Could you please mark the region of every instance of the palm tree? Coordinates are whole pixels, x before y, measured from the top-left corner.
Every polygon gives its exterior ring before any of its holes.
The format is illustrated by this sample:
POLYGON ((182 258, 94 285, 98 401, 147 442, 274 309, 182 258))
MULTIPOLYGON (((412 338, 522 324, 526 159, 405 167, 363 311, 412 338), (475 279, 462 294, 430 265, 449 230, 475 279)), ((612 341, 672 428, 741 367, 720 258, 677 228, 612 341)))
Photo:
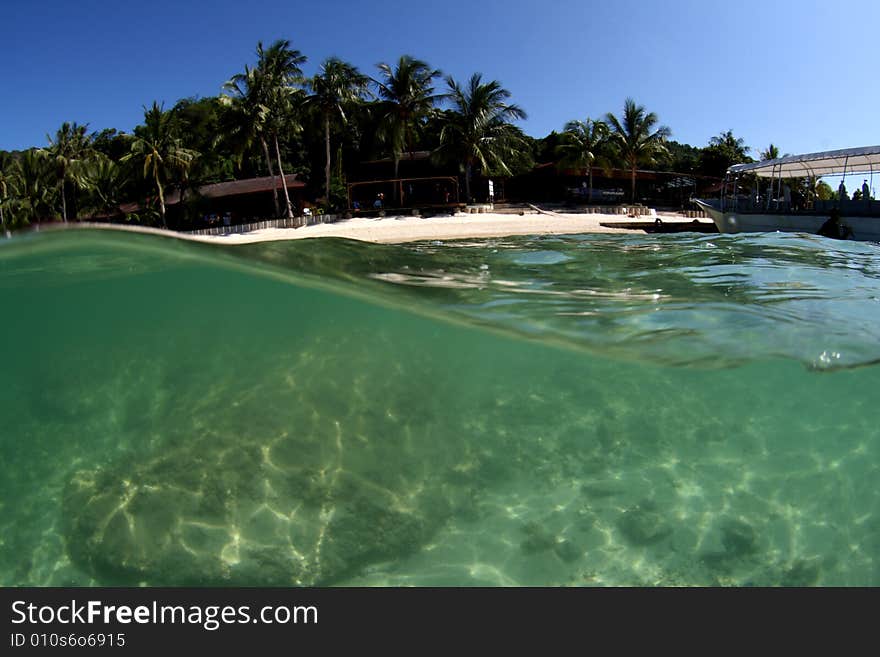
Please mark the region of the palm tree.
POLYGON ((54 138, 48 137, 49 147, 45 150, 54 162, 60 192, 62 211, 62 219, 66 224, 68 220, 67 213, 67 201, 66 186, 68 182, 72 182, 75 186, 81 186, 81 179, 78 175, 83 161, 94 154, 90 138, 86 131, 88 126, 64 122, 54 138))
POLYGON ((6 153, 0 153, 0 222, 4 235, 8 237, 10 233, 7 228, 6 222, 6 218, 4 214, 4 207, 9 205, 10 200, 9 191, 11 184, 11 163, 6 153))
POLYGON ((748 158, 747 154, 751 147, 746 146, 744 138, 736 138, 731 129, 709 139, 710 147, 718 149, 726 154, 732 159, 738 162, 748 158))
POLYGON ((447 122, 442 129, 440 137, 441 147, 458 153, 465 171, 465 192, 467 200, 471 198, 471 180, 474 168, 479 165, 484 172, 493 167, 509 173, 509 167, 505 161, 516 147, 522 145, 520 134, 509 121, 525 119, 527 115, 519 106, 505 102, 511 95, 496 79, 483 85, 481 74, 474 73, 464 88, 451 77, 446 78, 448 92, 442 97, 452 104, 452 111, 446 114, 447 122))
POLYGON ((605 116, 611 130, 610 142, 615 147, 618 156, 631 173, 631 200, 635 203, 636 172, 639 165, 652 163, 657 155, 665 151, 664 142, 671 134, 669 127, 663 126, 653 130, 659 119, 655 113, 647 113, 644 107, 636 104, 632 98, 626 98, 623 115, 621 120, 610 112, 605 116))
POLYGON ((240 166, 243 153, 248 151, 254 142, 259 141, 262 149, 269 175, 273 178, 273 198, 276 217, 280 216, 280 209, 278 189, 272 158, 269 153, 266 116, 267 108, 261 103, 258 73, 246 65, 244 73, 237 74, 224 84, 224 89, 229 95, 221 97, 221 101, 230 108, 226 133, 231 139, 238 154, 238 162, 240 166))
MULTIPOLYGON (((771 143, 767 148, 759 153, 759 159, 763 161, 766 160, 773 160, 780 157, 780 153, 778 147, 771 143)), ((811 179, 806 185, 807 193, 815 196, 815 184, 811 179)), ((768 199, 770 194, 772 194, 773 182, 771 177, 770 183, 768 185, 768 199)), ((760 182, 756 180, 756 184, 758 188, 758 194, 760 191, 760 182)), ((744 143, 743 139, 738 141, 740 141, 744 143)))
POLYGON ((759 156, 761 161, 766 160, 778 159, 780 156, 780 152, 777 146, 771 143, 768 148, 760 152, 759 156))
POLYGON ((359 72, 357 68, 336 58, 330 58, 322 64, 319 74, 309 81, 312 93, 307 102, 318 109, 323 118, 325 138, 325 196, 329 207, 330 200, 330 181, 331 159, 330 127, 332 119, 338 115, 344 123, 347 119, 346 107, 356 103, 366 95, 369 78, 359 72))
POLYGON ((382 119, 380 125, 380 132, 384 141, 390 145, 394 160, 394 178, 398 177, 399 162, 404 151, 408 150, 412 158, 414 146, 414 130, 416 125, 431 112, 437 99, 433 92, 433 80, 441 75, 440 70, 430 68, 426 62, 405 55, 400 57, 394 70, 388 63, 379 63, 380 80, 373 80, 381 102, 382 119))
POLYGON ((26 224, 51 216, 57 200, 56 194, 58 189, 53 180, 55 172, 46 151, 39 149, 29 149, 14 161, 8 183, 12 189, 17 208, 17 223, 26 224))
POLYGON ((92 159, 87 162, 84 169, 83 175, 87 192, 87 201, 84 211, 92 215, 98 214, 111 215, 119 211, 119 207, 123 200, 122 193, 127 182, 125 169, 111 159, 105 156, 101 156, 92 159))
POLYGON ((703 148, 700 154, 700 169, 704 174, 719 177, 723 176, 725 171, 732 165, 752 161, 748 154, 750 147, 745 145, 745 140, 734 135, 731 129, 711 138, 707 147, 703 148))
MULTIPOLYGON (((233 125, 231 131, 241 155, 255 140, 260 142, 270 175, 275 179, 274 167, 277 166, 286 203, 287 217, 293 215, 280 155, 279 136, 281 131, 294 131, 299 128, 294 111, 298 100, 296 86, 303 83, 301 66, 307 59, 297 50, 291 49, 289 40, 277 40, 266 49, 259 41, 256 50, 258 61, 255 68, 245 67, 245 71, 236 75, 224 84, 224 89, 229 95, 222 98, 223 102, 231 108, 233 125), (274 142, 275 164, 269 153, 269 142, 274 142)), ((273 189, 276 216, 280 216, 278 186, 275 182, 273 189)))
POLYGON ((182 147, 181 141, 178 137, 173 112, 166 112, 154 101, 151 108, 144 107, 145 115, 144 125, 135 129, 135 137, 131 144, 130 152, 122 158, 123 162, 133 161, 143 164, 143 177, 152 179, 158 196, 162 225, 167 228, 164 186, 174 171, 179 171, 189 166, 198 155, 196 151, 182 147))
POLYGON ((308 59, 298 50, 292 49, 289 40, 277 40, 267 49, 263 49, 262 42, 258 42, 257 52, 258 60, 255 78, 257 96, 261 105, 265 108, 265 127, 274 142, 275 153, 285 199, 288 219, 294 217, 282 164, 279 143, 279 134, 282 130, 289 131, 298 131, 297 112, 301 91, 295 87, 304 83, 301 66, 308 59))
POLYGON ((592 201, 593 179, 593 167, 598 162, 604 163, 609 132, 607 124, 602 121, 596 121, 588 118, 584 121, 576 120, 567 123, 561 137, 561 142, 557 148, 557 154, 561 156, 560 164, 587 169, 589 184, 589 200, 592 201))

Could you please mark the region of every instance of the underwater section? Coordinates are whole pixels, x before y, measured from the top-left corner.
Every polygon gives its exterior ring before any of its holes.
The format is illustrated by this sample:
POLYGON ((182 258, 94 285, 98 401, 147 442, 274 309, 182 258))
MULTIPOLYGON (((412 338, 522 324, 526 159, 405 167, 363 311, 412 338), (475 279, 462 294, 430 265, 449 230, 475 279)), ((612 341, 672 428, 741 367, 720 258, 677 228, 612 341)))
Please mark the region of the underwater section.
POLYGON ((704 237, 577 236, 382 246, 327 239, 222 248, 139 234, 79 230, 32 235, 0 243, 0 326, 0 585, 466 585, 880 585, 880 413, 873 399, 880 377, 876 366, 878 283, 870 244, 835 244, 802 236, 704 237))

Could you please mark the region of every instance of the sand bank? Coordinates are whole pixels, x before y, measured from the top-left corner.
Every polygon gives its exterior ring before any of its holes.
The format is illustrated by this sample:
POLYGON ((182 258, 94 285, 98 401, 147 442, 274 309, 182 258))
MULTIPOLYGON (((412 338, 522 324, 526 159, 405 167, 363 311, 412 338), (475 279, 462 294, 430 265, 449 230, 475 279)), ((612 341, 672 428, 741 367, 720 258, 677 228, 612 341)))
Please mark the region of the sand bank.
MULTIPOLYGON (((332 223, 312 225, 300 228, 273 228, 221 235, 196 235, 157 228, 122 224, 90 223, 52 224, 34 227, 35 231, 92 228, 169 235, 182 239, 220 244, 244 244, 260 242, 323 237, 339 237, 377 243, 399 243, 426 240, 445 240, 530 235, 550 235, 596 233, 620 234, 624 233, 645 234, 643 230, 605 227, 601 223, 622 223, 635 220, 625 216, 606 214, 574 214, 543 212, 519 215, 506 213, 464 214, 438 216, 427 218, 408 216, 395 216, 380 218, 359 217, 332 223)), ((673 213, 659 213, 664 221, 690 221, 683 216, 673 213)), ((651 222, 651 217, 639 217, 637 221, 651 222)))
POLYGON ((518 235, 598 233, 643 233, 639 230, 626 230, 602 227, 599 223, 609 221, 624 221, 628 218, 617 215, 583 214, 462 214, 422 218, 410 216, 375 218, 358 217, 333 223, 309 226, 296 229, 265 229, 247 233, 212 236, 192 236, 196 240, 234 244, 319 237, 339 237, 379 243, 394 243, 424 240, 444 240, 518 235))

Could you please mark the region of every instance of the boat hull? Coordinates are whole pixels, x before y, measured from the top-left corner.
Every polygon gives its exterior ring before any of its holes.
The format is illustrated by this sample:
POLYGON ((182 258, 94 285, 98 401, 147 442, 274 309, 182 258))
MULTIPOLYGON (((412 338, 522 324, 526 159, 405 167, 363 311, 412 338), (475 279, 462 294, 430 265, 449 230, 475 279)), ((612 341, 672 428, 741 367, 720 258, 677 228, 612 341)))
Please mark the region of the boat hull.
MULTIPOLYGON (((763 232, 799 232, 816 234, 825 222, 829 219, 829 215, 815 214, 772 214, 724 212, 702 201, 694 200, 712 219, 720 233, 763 232)), ((852 229, 851 239, 862 241, 880 241, 880 217, 860 216, 845 216, 840 219, 852 229)))

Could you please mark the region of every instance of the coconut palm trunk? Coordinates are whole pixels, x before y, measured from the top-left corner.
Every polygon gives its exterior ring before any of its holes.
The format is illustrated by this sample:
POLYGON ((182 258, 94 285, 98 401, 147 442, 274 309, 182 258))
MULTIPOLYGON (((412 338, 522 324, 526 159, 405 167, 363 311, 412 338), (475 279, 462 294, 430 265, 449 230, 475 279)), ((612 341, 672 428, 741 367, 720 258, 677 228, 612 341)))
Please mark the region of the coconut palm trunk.
POLYGON ((68 219, 67 218, 66 197, 65 190, 64 178, 62 175, 62 179, 60 184, 60 188, 62 204, 62 218, 64 223, 67 223, 68 219))
MULTIPOLYGON (((395 152, 394 157, 394 179, 399 179, 399 174, 400 154, 395 152)), ((398 197, 398 185, 394 183, 393 188, 393 193, 392 197, 395 201, 395 204, 399 206, 400 204, 400 200, 398 197)))
POLYGON ((277 134, 273 135, 278 168, 280 178, 285 200, 287 217, 292 220, 293 214, 292 206, 286 184, 286 180, 281 160, 279 143, 277 134))
MULTIPOLYGON (((395 178, 399 178, 399 162, 403 153, 408 151, 412 160, 415 145, 414 134, 415 124, 430 114, 434 105, 438 98, 433 94, 433 79, 440 75, 440 71, 431 68, 423 61, 405 55, 400 58, 395 68, 385 62, 378 65, 381 73, 380 79, 375 81, 384 111, 382 133, 385 143, 390 145, 393 153, 395 165, 395 178)), ((393 191, 395 198, 400 198, 401 186, 396 184, 393 191)))
POLYGON ((266 161, 269 174, 271 176, 273 184, 273 197, 275 213, 275 217, 280 217, 280 205, 277 182, 274 172, 274 170, 267 143, 265 139, 261 137, 260 139, 266 161))
POLYGON ((635 199, 636 193, 636 172, 637 168, 634 162, 631 168, 631 202, 635 204, 636 197, 635 199))
POLYGON ((325 193, 326 203, 329 209, 330 203, 330 172, 331 166, 330 121, 330 117, 329 113, 325 113, 324 116, 325 140, 326 159, 325 166, 325 193))
MULTIPOLYGON (((399 174, 400 154, 396 152, 394 154, 394 179, 399 179, 399 174)), ((398 185, 394 183, 393 188, 392 197, 397 205, 399 206, 398 189, 398 185)))
POLYGON ((154 171, 154 180, 156 184, 159 199, 161 220, 162 220, 162 226, 167 229, 165 200, 164 195, 164 191, 159 176, 157 167, 154 171))

